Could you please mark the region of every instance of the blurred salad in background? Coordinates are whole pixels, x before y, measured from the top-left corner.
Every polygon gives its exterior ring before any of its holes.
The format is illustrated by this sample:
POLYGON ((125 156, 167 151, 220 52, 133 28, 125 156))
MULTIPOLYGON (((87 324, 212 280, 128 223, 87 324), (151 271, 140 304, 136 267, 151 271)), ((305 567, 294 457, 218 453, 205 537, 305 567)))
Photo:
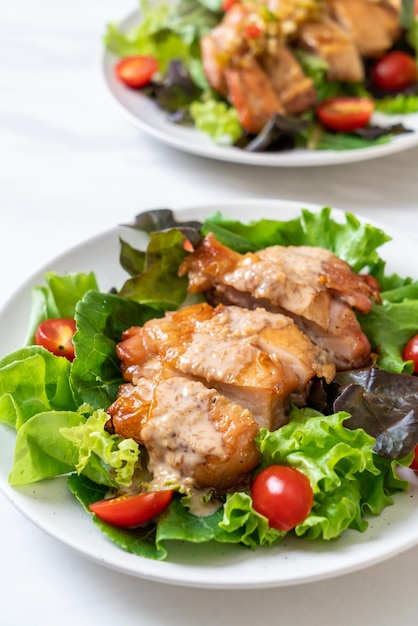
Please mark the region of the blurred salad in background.
POLYGON ((130 89, 135 89, 151 99, 166 113, 173 124, 190 125, 210 136, 214 142, 252 151, 276 151, 296 148, 345 150, 389 142, 397 134, 409 132, 407 114, 418 113, 418 7, 414 0, 375 3, 368 0, 345 4, 339 0, 287 0, 283 2, 222 0, 141 0, 137 25, 126 29, 116 24, 109 24, 104 38, 106 49, 117 57, 115 68, 117 78, 130 89), (379 16, 369 15, 367 7, 389 13, 390 21, 376 32, 379 16), (332 43, 340 52, 331 55, 322 45, 321 38, 334 38, 332 43), (384 123, 375 121, 375 111, 384 114, 384 123), (349 40, 338 22, 351 28, 349 40), (359 40, 370 39, 369 48, 363 50, 359 40), (332 13, 332 31, 329 16, 322 18, 323 9, 332 13), (347 7, 355 5, 360 9, 346 15, 347 7), (391 115, 403 115, 401 124, 397 118, 391 122, 391 115), (364 37, 365 20, 369 20, 367 38, 364 37))

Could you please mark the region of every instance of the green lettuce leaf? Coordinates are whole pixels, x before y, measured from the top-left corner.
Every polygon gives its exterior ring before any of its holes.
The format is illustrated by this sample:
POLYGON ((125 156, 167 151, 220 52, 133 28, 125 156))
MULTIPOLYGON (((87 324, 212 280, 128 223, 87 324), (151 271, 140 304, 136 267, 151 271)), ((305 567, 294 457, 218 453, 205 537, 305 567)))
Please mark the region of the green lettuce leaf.
POLYGON ((187 68, 196 60, 200 60, 199 39, 219 22, 221 17, 219 0, 178 0, 173 2, 149 0, 141 0, 140 7, 141 22, 127 31, 122 30, 117 24, 109 24, 104 38, 105 47, 111 52, 120 57, 142 54, 155 56, 159 60, 160 71, 164 73, 172 60, 182 61, 187 68))
POLYGON ((0 423, 8 424, 17 430, 29 419, 35 414, 50 410, 77 410, 77 404, 74 398, 69 380, 71 365, 69 361, 62 357, 55 356, 40 346, 32 346, 16 351, 0 360, 0 423))
POLYGON ((391 115, 405 115, 418 112, 418 95, 410 94, 397 94, 397 95, 375 100, 376 104, 375 107, 377 111, 391 115))
POLYGON ((35 287, 32 290, 32 302, 28 333, 26 344, 30 344, 34 343, 35 331, 39 324, 46 319, 55 318, 70 318, 74 317, 75 308, 77 303, 88 290, 98 290, 96 278, 93 273, 70 273, 62 275, 58 275, 53 272, 47 272, 44 277, 46 285, 35 287))
POLYGON ((366 315, 358 315, 360 323, 372 346, 377 350, 379 355, 378 364, 380 368, 396 373, 413 373, 413 363, 404 361, 402 357, 402 349, 406 344, 417 332, 418 306, 418 281, 405 280, 403 284, 387 291, 383 291, 381 295, 382 299, 382 305, 374 305, 370 313, 366 315))
POLYGON ((345 213, 345 223, 337 222, 332 216, 332 210, 328 207, 324 207, 320 212, 313 212, 302 208, 300 218, 284 221, 264 219, 247 223, 242 223, 236 220, 231 220, 218 212, 208 217, 203 224, 202 231, 205 235, 211 231, 219 241, 242 253, 249 251, 253 251, 273 245, 308 245, 326 248, 350 264, 354 271, 358 272, 368 267, 373 269, 380 266, 382 262, 376 249, 391 239, 382 230, 369 224, 363 224, 350 212, 345 213))
POLYGON ((116 345, 121 339, 123 331, 132 326, 141 325, 151 317, 156 317, 158 313, 155 309, 121 297, 113 294, 106 294, 90 290, 77 305, 75 315, 77 330, 73 339, 76 356, 71 368, 70 379, 71 385, 81 402, 85 402, 96 409, 107 408, 115 400, 119 386, 123 381, 120 369, 120 363, 115 351, 116 345))
POLYGON ((310 539, 336 539, 346 527, 363 531, 369 526, 364 516, 365 512, 377 515, 386 507, 394 502, 391 495, 408 487, 408 483, 396 477, 393 462, 385 459, 379 459, 372 449, 376 440, 361 429, 348 430, 342 424, 350 415, 342 412, 326 417, 311 409, 292 409, 289 423, 277 431, 271 432, 263 428, 256 438, 262 454, 261 468, 273 464, 286 464, 300 470, 308 477, 314 493, 314 505, 307 519, 295 528, 296 535, 310 539))
MULTIPOLYGON (((156 539, 156 530, 155 525, 148 525, 143 527, 132 529, 124 529, 113 526, 101 520, 95 515, 92 516, 93 521, 98 527, 115 545, 128 552, 141 557, 157 560, 162 560, 166 558, 167 552, 163 544, 157 546, 156 539)), ((68 479, 68 485, 70 490, 87 512, 91 514, 89 509, 89 505, 104 498, 107 495, 108 488, 98 485, 83 475, 71 474, 68 479)))
POLYGON ((216 143, 224 145, 233 145, 239 138, 243 132, 242 128, 239 122, 237 110, 224 102, 213 99, 208 99, 202 102, 196 101, 190 105, 190 113, 197 128, 211 137, 216 143))
POLYGON ((83 474, 94 454, 106 466, 116 484, 128 486, 132 483, 134 472, 138 465, 140 452, 138 444, 132 439, 110 434, 104 428, 110 416, 103 410, 98 410, 85 420, 74 426, 60 427, 60 435, 73 444, 78 453, 78 459, 74 467, 78 474, 83 474))
POLYGON ((79 412, 63 411, 47 411, 49 412, 38 413, 23 424, 17 432, 13 464, 9 478, 9 482, 13 485, 22 485, 58 476, 73 471, 78 460, 78 452, 72 443, 64 439, 60 433, 60 427, 78 425, 86 419, 79 412))
MULTIPOLYGON (((80 411, 47 411, 36 414, 24 423, 17 432, 13 464, 9 478, 11 485, 22 485, 73 472, 81 474, 99 485, 116 488, 125 485, 130 485, 135 471, 139 465, 139 448, 137 443, 130 439, 124 439, 117 435, 111 435, 103 427, 109 416, 103 411, 94 412, 87 417, 80 411)), ((92 409, 83 407, 86 412, 92 409)))
MULTIPOLYGON (((178 267, 187 254, 183 246, 185 237, 178 229, 174 228, 167 231, 151 233, 150 240, 145 255, 142 272, 127 280, 117 294, 124 298, 135 301, 144 305, 154 308, 154 316, 161 314, 166 310, 175 310, 182 304, 187 294, 188 280, 186 276, 178 277, 178 267)), ((132 259, 132 250, 130 254, 132 259)))

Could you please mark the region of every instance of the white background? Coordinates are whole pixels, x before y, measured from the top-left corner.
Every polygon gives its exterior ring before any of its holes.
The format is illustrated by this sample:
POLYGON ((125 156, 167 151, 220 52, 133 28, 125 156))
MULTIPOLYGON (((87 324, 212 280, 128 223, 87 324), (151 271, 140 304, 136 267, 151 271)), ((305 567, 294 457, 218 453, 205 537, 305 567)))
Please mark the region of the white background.
MULTIPOLYGON (((73 0, 67 3, 48 0, 14 0, 1 4, 0 21, 0 301, 7 300, 20 283, 52 257, 99 232, 132 219, 141 210, 152 207, 174 207, 250 197, 281 198, 338 207, 404 230, 418 241, 418 147, 393 156, 355 164, 299 169, 262 168, 218 162, 176 151, 130 126, 117 110, 106 89, 101 71, 103 51, 102 40, 107 22, 118 21, 136 8, 135 0, 73 0)), ((386 625, 416 620, 418 569, 418 548, 362 571, 323 582, 265 591, 205 591, 150 583, 102 568, 48 537, 25 518, 0 493, 0 623, 6 626, 96 624, 209 626, 239 623, 243 626, 258 624, 345 626, 353 624, 386 625)), ((416 272, 416 258, 410 258, 411 270, 416 272)))

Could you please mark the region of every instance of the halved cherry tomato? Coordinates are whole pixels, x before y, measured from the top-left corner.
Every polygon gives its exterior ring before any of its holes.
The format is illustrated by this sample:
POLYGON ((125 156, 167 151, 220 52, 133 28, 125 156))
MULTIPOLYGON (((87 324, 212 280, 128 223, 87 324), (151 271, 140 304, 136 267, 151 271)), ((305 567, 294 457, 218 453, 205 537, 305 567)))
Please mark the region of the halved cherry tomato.
POLYGON ((416 335, 410 339, 403 350, 402 355, 404 361, 413 361, 414 365, 414 372, 418 374, 418 335, 416 335))
POLYGON ((158 62, 156 58, 151 56, 137 56, 125 57, 118 62, 115 68, 115 72, 118 79, 131 88, 140 88, 145 86, 150 83, 153 76, 158 70, 158 62))
POLYGON ((151 520, 165 509, 171 501, 173 496, 173 490, 160 490, 162 491, 149 492, 128 496, 122 496, 103 500, 90 504, 89 508, 94 513, 102 520, 112 525, 123 527, 134 527, 151 520))
POLYGON ((418 471, 418 445, 416 445, 414 449, 414 457, 410 465, 410 468, 415 470, 418 471))
POLYGON ((319 104, 316 110, 316 115, 323 126, 331 130, 343 132, 348 132, 367 125, 374 110, 374 103, 371 99, 347 96, 330 99, 324 101, 319 104))
POLYGON ((292 467, 280 465, 272 465, 261 471, 254 480, 251 487, 251 493, 254 510, 268 518, 270 526, 281 531, 288 531, 306 519, 313 505, 313 492, 308 478, 300 471, 292 467))
POLYGON ((51 318, 42 322, 38 327, 35 334, 35 340, 36 344, 42 346, 55 355, 64 357, 71 361, 75 359, 73 340, 73 336, 76 330, 76 324, 74 319, 70 318, 51 318))
POLYGON ((371 72, 371 78, 373 83, 381 89, 391 92, 399 91, 415 82, 418 78, 418 73, 416 61, 412 56, 402 51, 394 50, 386 54, 377 60, 373 66, 371 72))

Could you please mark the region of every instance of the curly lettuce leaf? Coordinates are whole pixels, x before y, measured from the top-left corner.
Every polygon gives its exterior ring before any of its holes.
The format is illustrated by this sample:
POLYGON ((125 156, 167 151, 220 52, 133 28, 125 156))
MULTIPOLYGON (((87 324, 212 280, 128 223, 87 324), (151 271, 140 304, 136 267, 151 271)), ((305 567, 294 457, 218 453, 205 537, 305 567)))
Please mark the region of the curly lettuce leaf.
POLYGON ((337 538, 343 530, 350 528, 363 531, 369 526, 364 516, 365 512, 376 515, 393 502, 391 495, 407 488, 408 483, 397 478, 391 461, 386 460, 387 467, 383 473, 381 468, 385 459, 378 459, 373 449, 376 440, 361 429, 349 430, 342 425, 350 415, 342 411, 326 417, 311 409, 293 409, 288 424, 273 433, 263 428, 256 439, 262 454, 262 467, 274 464, 284 464, 292 466, 300 470, 309 478, 314 494, 314 505, 307 519, 295 528, 295 535, 312 539, 322 538, 327 540, 337 538))
MULTIPOLYGON (((113 488, 131 484, 133 475, 139 464, 139 445, 131 439, 124 439, 117 435, 111 435, 103 427, 109 416, 103 411, 94 412, 87 417, 80 411, 47 411, 36 414, 25 422, 17 432, 13 464, 8 481, 13 485, 22 485, 74 472, 81 474, 98 484, 113 488)), ((84 407, 87 412, 92 409, 84 407)))
POLYGON ((190 114, 197 128, 211 137, 217 143, 223 145, 233 145, 241 136, 243 131, 238 119, 238 114, 236 109, 230 106, 225 102, 212 99, 208 99, 202 102, 195 101, 190 104, 190 114))
POLYGON ((105 465, 117 485, 129 486, 132 482, 134 472, 138 465, 140 453, 138 444, 132 439, 110 434, 105 430, 105 425, 109 418, 108 414, 103 410, 98 410, 80 424, 70 427, 64 427, 60 428, 61 435, 75 446, 78 451, 78 458, 75 468, 78 474, 83 474, 94 454, 105 465))
POLYGON ((350 212, 345 213, 345 223, 337 222, 332 216, 332 210, 328 207, 324 207, 318 212, 313 212, 302 208, 300 218, 285 221, 266 219, 244 223, 229 219, 219 212, 208 217, 203 224, 202 231, 205 235, 211 231, 219 241, 242 253, 249 251, 253 251, 273 245, 307 245, 320 247, 328 249, 351 265, 354 271, 358 272, 367 267, 372 268, 379 267, 381 260, 376 249, 391 239, 380 229, 369 224, 362 223, 350 212))

